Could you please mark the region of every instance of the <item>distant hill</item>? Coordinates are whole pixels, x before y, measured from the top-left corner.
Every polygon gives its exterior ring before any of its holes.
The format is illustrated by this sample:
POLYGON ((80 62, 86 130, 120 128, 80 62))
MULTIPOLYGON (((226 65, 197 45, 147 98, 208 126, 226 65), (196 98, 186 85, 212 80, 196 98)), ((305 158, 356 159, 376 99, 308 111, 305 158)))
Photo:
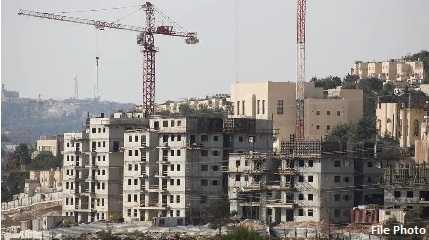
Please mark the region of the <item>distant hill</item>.
POLYGON ((119 110, 127 111, 135 106, 131 104, 103 101, 99 101, 91 99, 83 100, 70 99, 64 100, 39 100, 26 98, 14 97, 15 98, 2 99, 1 114, 2 135, 7 137, 10 142, 15 143, 31 143, 38 139, 41 135, 50 135, 61 134, 65 132, 73 132, 82 129, 83 125, 88 113, 92 116, 98 115, 102 112, 108 116, 112 113, 119 110))

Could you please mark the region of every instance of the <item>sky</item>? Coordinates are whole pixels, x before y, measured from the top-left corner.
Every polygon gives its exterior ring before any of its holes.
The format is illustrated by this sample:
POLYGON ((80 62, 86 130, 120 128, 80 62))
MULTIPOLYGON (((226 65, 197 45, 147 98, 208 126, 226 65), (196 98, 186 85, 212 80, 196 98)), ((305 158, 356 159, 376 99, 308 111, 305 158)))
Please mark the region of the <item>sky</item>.
MULTIPOLYGON (((68 23, 16 15, 19 8, 47 12, 68 12, 64 15, 116 21, 137 26, 144 26, 144 13, 135 11, 142 1, 132 0, 1 0, 2 71, 1 79, 8 89, 19 91, 22 96, 61 99, 74 96, 74 78, 77 77, 80 98, 92 97, 96 76, 95 57, 100 57, 100 91, 101 99, 142 104, 142 53, 136 43, 136 33, 116 30, 97 31, 91 26, 68 23), (121 6, 118 10, 90 12, 82 10, 97 9, 109 9, 121 6)), ((163 36, 156 37, 156 43, 159 50, 156 61, 156 102, 193 97, 201 97, 218 93, 228 93, 232 82, 285 81, 296 81, 296 0, 190 0, 172 1, 152 0, 155 6, 189 31, 197 32, 200 40, 199 45, 186 45, 183 39, 163 36)), ((334 75, 343 76, 350 72, 351 65, 357 60, 382 60, 399 57, 422 50, 429 50, 429 0, 307 0, 306 78, 334 75)))

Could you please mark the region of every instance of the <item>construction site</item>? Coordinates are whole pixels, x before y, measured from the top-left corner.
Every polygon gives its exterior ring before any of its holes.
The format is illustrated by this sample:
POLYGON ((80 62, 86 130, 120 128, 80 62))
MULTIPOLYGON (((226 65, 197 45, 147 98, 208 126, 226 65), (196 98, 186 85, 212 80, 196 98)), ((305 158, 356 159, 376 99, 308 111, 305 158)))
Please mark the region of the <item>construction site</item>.
MULTIPOLYGON (((255 230, 262 237, 284 239, 352 239, 352 235, 361 239, 382 239, 370 233, 370 226, 394 220, 406 224, 412 210, 419 211, 419 223, 429 224, 429 163, 424 160, 416 162, 415 156, 427 156, 428 124, 429 110, 415 115, 418 119, 425 117, 425 121, 417 121, 416 134, 408 138, 408 154, 398 158, 386 157, 386 151, 392 150, 381 143, 378 135, 369 141, 333 141, 327 138, 336 127, 352 126, 364 117, 364 94, 362 89, 322 88, 306 81, 306 22, 307 0, 296 0, 296 82, 272 83, 261 85, 234 84, 231 95, 222 95, 222 103, 211 104, 228 111, 211 113, 195 111, 191 113, 180 111, 180 105, 174 105, 174 112, 164 112, 171 107, 169 102, 162 110, 156 105, 156 55, 159 50, 155 37, 179 38, 189 45, 199 44, 197 32, 188 31, 150 2, 144 2, 136 11, 144 14, 145 26, 138 26, 47 12, 20 9, 17 15, 90 26, 100 31, 108 29, 137 33, 137 42, 143 56, 142 75, 142 102, 133 109, 117 112, 108 116, 104 114, 89 114, 80 131, 63 133, 62 148, 62 197, 50 203, 43 202, 26 206, 2 205, 2 225, 10 228, 2 230, 2 239, 26 237, 45 239, 75 237, 105 231, 123 236, 133 231, 145 232, 155 239, 176 234, 202 239, 220 234, 228 234, 239 226, 255 230), (34 221, 32 215, 48 216, 34 221), (413 141, 418 141, 415 151, 413 141), (19 225, 20 231, 12 228, 19 225)), ((385 125, 376 128, 385 130, 386 138, 396 136, 388 133, 391 112, 378 113, 385 109, 379 101, 377 117, 385 116, 385 125)), ((406 119, 405 113, 399 113, 397 119, 405 122, 400 127, 411 126, 414 118, 406 119)), ((96 56, 97 78, 94 92, 99 92, 99 67, 102 59, 96 56)), ((75 97, 79 96, 78 83, 75 77, 75 97)), ((407 138, 403 130, 397 137, 407 138)), ((207 108, 197 103, 199 110, 207 108)))

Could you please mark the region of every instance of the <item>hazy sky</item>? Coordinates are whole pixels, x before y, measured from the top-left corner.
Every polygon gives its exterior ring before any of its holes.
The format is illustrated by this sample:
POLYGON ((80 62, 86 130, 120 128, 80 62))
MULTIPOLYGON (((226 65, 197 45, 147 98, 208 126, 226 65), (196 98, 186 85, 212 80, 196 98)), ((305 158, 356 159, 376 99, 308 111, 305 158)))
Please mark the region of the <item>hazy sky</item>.
MULTIPOLYGON (((194 46, 186 45, 183 40, 159 36, 156 41, 160 51, 157 55, 157 101, 194 96, 203 96, 221 92, 227 92, 238 74, 238 81, 295 81, 296 55, 295 0, 191 0, 169 1, 153 0, 156 6, 190 31, 199 32, 200 44, 194 46), (236 49, 235 38, 239 44, 236 49)), ((55 11, 99 9, 135 5, 142 2, 134 0, 2 0, 2 81, 10 89, 19 90, 23 96, 36 97, 39 93, 44 98, 68 98, 74 95, 74 75, 78 76, 80 97, 90 97, 96 77, 95 57, 100 56, 102 64, 100 71, 102 98, 115 101, 141 103, 142 81, 142 57, 136 42, 136 32, 109 30, 98 33, 90 26, 67 23, 16 15, 19 8, 50 12, 55 11)), ((379 60, 395 58, 429 48, 429 0, 308 0, 307 25, 307 77, 333 75, 345 76, 355 60, 379 60)), ((120 10, 91 13, 74 12, 67 15, 115 20, 135 10, 135 8, 124 8, 120 10)), ((121 21, 133 25, 144 25, 143 14, 139 13, 121 21)))

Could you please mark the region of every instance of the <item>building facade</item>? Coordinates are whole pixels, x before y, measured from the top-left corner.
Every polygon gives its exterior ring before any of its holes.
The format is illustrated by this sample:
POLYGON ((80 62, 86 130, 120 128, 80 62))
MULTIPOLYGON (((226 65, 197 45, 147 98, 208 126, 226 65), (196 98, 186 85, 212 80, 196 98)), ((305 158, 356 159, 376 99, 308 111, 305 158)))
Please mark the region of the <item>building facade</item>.
POLYGON ((124 170, 123 193, 123 216, 125 221, 150 221, 158 225, 180 225, 207 221, 210 206, 225 195, 226 183, 224 173, 228 156, 231 152, 242 151, 264 151, 272 149, 272 126, 271 121, 250 119, 227 119, 204 117, 151 117, 149 128, 129 131, 124 134, 124 170))
POLYGON ((122 194, 123 169, 124 163, 122 149, 124 142, 124 131, 131 129, 140 128, 147 126, 148 122, 140 116, 130 115, 119 113, 111 117, 104 117, 104 114, 98 117, 88 119, 86 127, 81 133, 64 133, 64 140, 63 181, 63 191, 65 194, 63 205, 63 215, 75 217, 76 222, 91 222, 99 220, 110 220, 122 218, 122 194))
POLYGON ((220 111, 227 113, 231 111, 231 107, 230 96, 227 94, 217 94, 213 96, 207 96, 204 98, 190 98, 185 100, 177 101, 167 101, 163 103, 156 105, 159 112, 166 111, 172 113, 180 113, 180 108, 184 105, 188 105, 191 109, 195 110, 199 110, 206 109, 220 111))

